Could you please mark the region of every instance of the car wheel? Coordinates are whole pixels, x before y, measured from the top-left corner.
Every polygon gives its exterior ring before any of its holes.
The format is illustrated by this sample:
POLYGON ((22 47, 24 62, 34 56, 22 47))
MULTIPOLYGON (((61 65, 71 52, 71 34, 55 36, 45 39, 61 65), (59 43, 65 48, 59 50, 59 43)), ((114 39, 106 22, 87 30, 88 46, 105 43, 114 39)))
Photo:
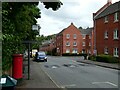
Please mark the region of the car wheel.
POLYGON ((46 62, 47 62, 47 59, 43 60, 46 62))

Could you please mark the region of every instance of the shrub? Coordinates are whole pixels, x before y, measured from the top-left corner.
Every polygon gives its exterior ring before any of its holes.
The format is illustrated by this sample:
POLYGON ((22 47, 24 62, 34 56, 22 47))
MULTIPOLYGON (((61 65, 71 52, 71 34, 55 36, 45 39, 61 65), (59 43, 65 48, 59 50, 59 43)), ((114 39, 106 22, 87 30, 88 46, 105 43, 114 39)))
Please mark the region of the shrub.
POLYGON ((89 56, 88 59, 89 60, 97 61, 96 60, 96 56, 92 55, 93 56, 89 56))
POLYGON ((62 56, 71 56, 71 53, 63 53, 62 56))
POLYGON ((118 63, 119 61, 119 59, 109 55, 100 55, 96 56, 96 61, 109 63, 118 63))
POLYGON ((63 53, 62 56, 83 56, 87 57, 87 54, 78 53, 80 54, 74 53, 63 53))
POLYGON ((51 51, 47 51, 47 55, 51 55, 52 52, 51 51))

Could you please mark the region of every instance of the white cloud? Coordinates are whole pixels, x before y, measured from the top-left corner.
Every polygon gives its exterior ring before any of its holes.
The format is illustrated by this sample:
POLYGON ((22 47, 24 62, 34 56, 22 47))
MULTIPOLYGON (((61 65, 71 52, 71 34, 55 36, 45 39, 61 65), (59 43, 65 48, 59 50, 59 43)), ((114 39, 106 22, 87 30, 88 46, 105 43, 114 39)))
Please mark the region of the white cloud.
MULTIPOLYGON (((93 21, 92 17, 93 13, 94 13, 98 10, 105 4, 107 3, 107 0, 82 0, 84 1, 80 0, 61 0, 62 3, 63 1, 63 5, 56 11, 51 10, 53 9, 47 9, 43 7, 45 6, 41 3, 40 2, 38 7, 41 9, 41 18, 37 19, 38 24, 40 24, 41 28, 40 33, 46 35, 44 36, 49 35, 59 33, 61 30, 69 26, 72 21, 76 26, 76 27, 80 27, 81 26, 85 28, 89 26, 90 27, 94 26, 93 25, 93 21)), ((120 0, 114 0, 112 2, 114 3, 115 2, 120 0)))

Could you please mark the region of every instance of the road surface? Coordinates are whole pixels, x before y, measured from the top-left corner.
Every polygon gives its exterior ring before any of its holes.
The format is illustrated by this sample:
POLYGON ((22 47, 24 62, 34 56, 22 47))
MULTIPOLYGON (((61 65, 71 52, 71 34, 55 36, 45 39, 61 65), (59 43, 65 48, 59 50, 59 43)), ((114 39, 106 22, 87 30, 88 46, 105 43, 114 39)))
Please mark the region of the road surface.
POLYGON ((81 59, 83 58, 79 57, 55 57, 49 56, 48 58, 48 62, 43 62, 37 63, 35 64, 40 64, 40 66, 42 69, 51 79, 58 87, 63 88, 118 88, 118 70, 111 69, 98 66, 90 64, 80 63, 81 62, 76 62, 76 60, 81 59))

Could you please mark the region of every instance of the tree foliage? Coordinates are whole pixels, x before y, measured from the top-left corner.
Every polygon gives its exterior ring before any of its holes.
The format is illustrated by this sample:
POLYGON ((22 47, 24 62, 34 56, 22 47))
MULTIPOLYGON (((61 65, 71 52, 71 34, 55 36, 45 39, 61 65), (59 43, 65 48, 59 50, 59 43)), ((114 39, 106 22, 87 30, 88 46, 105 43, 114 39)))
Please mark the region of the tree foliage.
POLYGON ((64 4, 58 0, 55 1, 57 2, 44 2, 42 3, 46 6, 44 7, 48 9, 51 8, 55 11, 59 9, 61 6, 62 5, 64 4))
MULTIPOLYGON (((16 53, 23 53, 25 46, 22 42, 22 41, 27 40, 35 40, 38 33, 37 31, 32 31, 32 25, 35 25, 37 23, 36 19, 39 18, 40 18, 40 9, 38 9, 37 4, 38 6, 38 2, 18 2, 3 2, 2 5, 2 67, 3 71, 9 69, 12 63, 12 55, 16 53)), ((63 4, 59 1, 55 2, 53 2, 45 3, 47 2, 42 2, 45 6, 45 8, 52 8, 53 10, 57 10, 63 4), (54 3, 54 5, 52 4, 54 3)), ((41 38, 37 38, 39 42, 41 39, 41 38)))
POLYGON ((12 55, 16 53, 23 53, 23 49, 26 47, 22 44, 22 41, 27 40, 34 40, 37 33, 36 31, 32 31, 31 26, 34 24, 36 24, 36 18, 39 18, 40 16, 40 12, 38 8, 36 7, 38 3, 23 3, 13 2, 9 3, 3 2, 5 3, 2 3, 3 8, 2 11, 2 32, 3 38, 2 42, 3 46, 2 55, 2 65, 3 70, 9 69, 10 65, 11 67, 12 59, 12 55))
POLYGON ((55 37, 55 34, 51 35, 46 36, 42 35, 38 37, 36 37, 36 41, 39 43, 33 45, 33 48, 39 48, 40 45, 42 45, 42 42, 50 40, 54 37, 55 37))

